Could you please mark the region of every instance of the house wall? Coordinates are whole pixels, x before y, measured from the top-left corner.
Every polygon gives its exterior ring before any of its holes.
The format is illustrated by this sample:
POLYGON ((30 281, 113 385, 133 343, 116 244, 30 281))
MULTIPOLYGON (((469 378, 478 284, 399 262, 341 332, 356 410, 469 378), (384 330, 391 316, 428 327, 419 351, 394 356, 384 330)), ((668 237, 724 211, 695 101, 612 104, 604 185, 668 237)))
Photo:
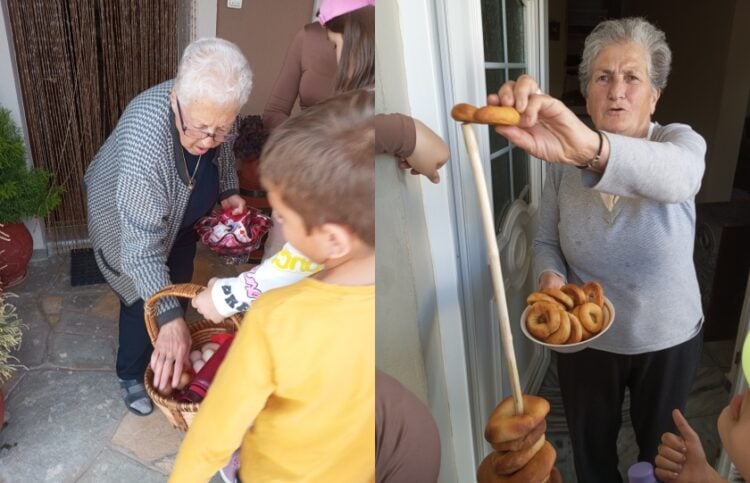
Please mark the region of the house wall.
POLYGON ((253 89, 249 100, 242 111, 241 115, 261 114, 282 66, 288 48, 298 30, 311 21, 313 14, 314 0, 280 0, 244 1, 241 9, 228 8, 225 1, 218 0, 216 36, 229 40, 237 44, 246 56, 253 72, 253 89))
MULTIPOLYGON (((19 127, 26 143, 28 146, 28 139, 21 95, 20 86, 17 82, 14 52, 12 37, 6 2, 2 1, 0 7, 0 104, 11 112, 12 119, 19 127)), ((24 221, 33 238, 35 256, 44 256, 46 252, 46 243, 41 220, 36 218, 24 221)), ((27 148, 27 163, 29 167, 33 166, 30 152, 27 148)))
MULTIPOLYGON (((426 402, 426 387, 419 331, 420 315, 417 302, 417 287, 435 287, 432 278, 423 215, 410 208, 422 205, 421 193, 415 185, 416 181, 397 168, 394 158, 379 155, 376 164, 376 222, 377 276, 376 311, 377 315, 376 344, 377 365, 382 370, 394 376, 426 402)), ((395 12, 395 2, 387 0, 379 2, 376 15, 377 57, 376 81, 377 89, 377 106, 379 112, 398 112, 409 114, 410 110, 405 82, 403 51, 398 21, 395 12)))
POLYGON ((750 86, 750 65, 747 61, 747 53, 750 49, 750 2, 739 0, 719 2, 707 2, 703 0, 686 0, 679 2, 679 15, 675 14, 675 2, 654 2, 650 0, 633 0, 625 9, 625 15, 643 15, 663 29, 673 52, 673 65, 668 84, 657 106, 655 120, 663 124, 671 122, 687 123, 704 136, 707 142, 706 171, 698 201, 709 202, 726 201, 730 198, 750 86))

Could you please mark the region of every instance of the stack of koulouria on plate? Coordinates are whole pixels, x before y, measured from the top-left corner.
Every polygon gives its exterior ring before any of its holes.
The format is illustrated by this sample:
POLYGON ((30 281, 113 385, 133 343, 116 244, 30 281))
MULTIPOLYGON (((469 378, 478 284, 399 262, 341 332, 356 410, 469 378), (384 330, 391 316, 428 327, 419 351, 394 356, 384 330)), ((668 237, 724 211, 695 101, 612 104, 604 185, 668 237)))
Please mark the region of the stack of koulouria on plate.
POLYGON ((479 483, 556 483, 562 481, 560 474, 554 466, 556 458, 556 452, 552 445, 545 439, 546 423, 545 419, 550 409, 548 401, 537 396, 523 395, 524 413, 516 416, 513 398, 509 397, 503 400, 491 414, 485 430, 485 438, 492 446, 494 451, 486 456, 479 466, 477 477, 479 483))
POLYGON ((529 305, 525 322, 528 332, 539 341, 549 344, 564 345, 573 344, 590 339, 602 330, 605 322, 609 318, 608 310, 604 303, 604 293, 600 284, 592 281, 580 286, 573 284, 567 284, 557 289, 548 288, 531 294, 526 298, 529 305))

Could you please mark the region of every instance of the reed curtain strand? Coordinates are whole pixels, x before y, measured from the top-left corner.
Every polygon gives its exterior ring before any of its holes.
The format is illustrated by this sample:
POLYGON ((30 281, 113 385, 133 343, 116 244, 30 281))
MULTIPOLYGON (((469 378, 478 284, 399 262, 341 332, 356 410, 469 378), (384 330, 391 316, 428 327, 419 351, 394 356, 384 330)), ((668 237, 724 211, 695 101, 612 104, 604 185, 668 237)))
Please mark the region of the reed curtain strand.
POLYGON ((177 21, 178 1, 164 0, 7 0, 11 28, 29 138, 29 147, 34 166, 52 171, 56 182, 65 189, 60 206, 49 215, 46 221, 48 239, 57 250, 86 244, 86 205, 82 184, 84 172, 98 150, 115 126, 123 110, 131 99, 145 89, 174 77, 178 60, 177 21))

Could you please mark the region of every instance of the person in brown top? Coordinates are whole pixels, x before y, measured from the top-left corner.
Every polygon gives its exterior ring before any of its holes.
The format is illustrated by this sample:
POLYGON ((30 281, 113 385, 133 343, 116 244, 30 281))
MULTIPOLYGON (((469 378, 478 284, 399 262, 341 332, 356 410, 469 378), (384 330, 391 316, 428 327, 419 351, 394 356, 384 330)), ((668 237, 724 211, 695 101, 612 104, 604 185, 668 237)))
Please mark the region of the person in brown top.
POLYGON ((328 38, 326 29, 317 21, 306 25, 298 31, 287 52, 283 65, 270 96, 267 101, 262 116, 265 128, 271 130, 279 125, 288 118, 298 97, 300 106, 303 110, 333 95, 337 71, 336 46, 328 38))
POLYGON ((441 450, 438 428, 428 408, 417 397, 394 378, 380 370, 376 370, 375 380, 376 388, 376 437, 376 483, 433 483, 437 480, 440 468, 441 450))

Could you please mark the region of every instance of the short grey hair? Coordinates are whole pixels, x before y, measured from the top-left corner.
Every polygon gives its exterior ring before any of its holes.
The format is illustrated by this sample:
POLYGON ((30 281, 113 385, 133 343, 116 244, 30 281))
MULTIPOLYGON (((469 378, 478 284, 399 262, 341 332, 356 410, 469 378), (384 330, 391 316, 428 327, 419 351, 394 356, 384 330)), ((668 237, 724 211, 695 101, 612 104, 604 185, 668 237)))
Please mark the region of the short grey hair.
POLYGON ((221 106, 227 106, 237 104, 241 107, 247 102, 252 86, 252 72, 245 57, 241 51, 234 43, 218 38, 202 38, 192 42, 186 47, 181 59, 174 85, 174 89, 178 98, 183 105, 188 105, 195 101, 211 102, 221 106))
POLYGON ((587 88, 591 80, 593 63, 597 56, 603 49, 612 44, 633 42, 640 45, 645 49, 647 56, 647 72, 653 89, 663 90, 667 84, 667 80, 671 67, 672 53, 666 41, 664 32, 642 18, 636 17, 602 21, 598 24, 585 40, 584 50, 579 68, 579 77, 580 87, 583 97, 587 97, 587 88))

